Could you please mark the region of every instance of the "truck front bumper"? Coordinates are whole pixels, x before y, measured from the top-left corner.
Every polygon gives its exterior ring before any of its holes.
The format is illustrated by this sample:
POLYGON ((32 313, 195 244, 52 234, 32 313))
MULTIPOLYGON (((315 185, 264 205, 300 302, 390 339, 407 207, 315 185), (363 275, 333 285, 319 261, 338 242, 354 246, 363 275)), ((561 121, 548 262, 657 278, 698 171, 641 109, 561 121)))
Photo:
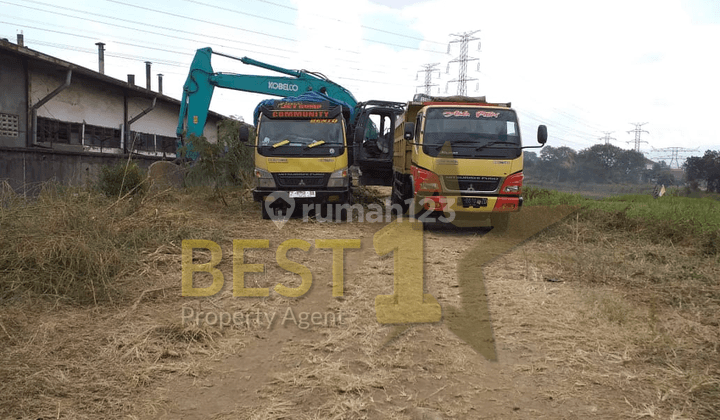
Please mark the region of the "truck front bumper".
POLYGON ((463 213, 471 214, 476 213, 483 213, 514 212, 519 211, 523 203, 523 197, 513 196, 439 196, 420 196, 416 197, 416 203, 417 209, 428 211, 463 213))
POLYGON ((278 203, 276 205, 282 207, 290 207, 292 202, 297 207, 306 204, 340 204, 349 203, 351 198, 351 192, 349 188, 326 189, 321 190, 303 191, 269 189, 260 189, 256 188, 252 190, 254 201, 263 203, 267 199, 272 199, 273 202, 280 201, 284 201, 288 204, 278 203))

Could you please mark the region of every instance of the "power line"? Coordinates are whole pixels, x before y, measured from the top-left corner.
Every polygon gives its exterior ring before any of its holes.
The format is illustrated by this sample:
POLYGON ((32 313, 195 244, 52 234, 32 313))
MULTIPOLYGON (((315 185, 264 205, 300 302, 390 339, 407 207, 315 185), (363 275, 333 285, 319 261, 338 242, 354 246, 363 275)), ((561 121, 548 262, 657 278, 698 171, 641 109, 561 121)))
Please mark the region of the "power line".
MULTIPOLYGON (((559 131, 564 132, 570 135, 586 138, 594 137, 594 135, 576 129, 560 123, 555 121, 550 120, 546 118, 542 118, 535 114, 526 110, 520 110, 521 114, 526 114, 527 118, 531 119, 540 124, 544 124, 554 131, 557 129, 559 131)), ((587 139, 588 143, 593 143, 595 140, 588 140, 587 139)))
MULTIPOLYGON (((187 65, 179 62, 159 60, 156 58, 145 57, 133 55, 114 53, 108 53, 107 51, 103 54, 106 56, 124 59, 134 61, 151 61, 157 64, 162 64, 175 67, 187 67, 187 65)), ((51 43, 42 41, 36 41, 31 39, 30 42, 37 44, 65 50, 73 51, 97 55, 97 49, 91 49, 60 44, 51 43)))
MULTIPOLYGON (((168 49, 173 47, 163 46, 168 48, 157 48, 164 45, 154 44, 156 47, 140 44, 135 44, 114 40, 113 43, 123 45, 139 48, 171 53, 174 54, 189 56, 193 56, 193 53, 168 49)), ((28 28, 53 33, 71 36, 73 37, 96 40, 96 36, 81 35, 38 27, 26 25, 21 26, 26 29, 28 28)), ((69 49, 74 47, 60 44, 49 44, 49 43, 26 38, 25 43, 34 43, 40 45, 49 45, 56 46, 61 45, 64 49, 69 49)), ((106 34, 101 34, 94 32, 87 31, 87 33, 91 34, 93 33, 97 35, 103 36, 106 34)), ((0 23, 11 24, 10 22, 0 21, 0 23)), ((288 57, 278 56, 277 57, 286 58, 288 57)), ((134 40, 138 42, 143 42, 138 40, 134 40)))
MULTIPOLYGON (((0 2, 3 3, 26 8, 68 17, 81 20, 119 28, 172 38, 187 41, 198 41, 195 39, 187 38, 141 29, 120 25, 68 14, 3 1, 0 2)), ((204 34, 153 25, 145 25, 160 29, 217 39, 244 44, 257 46, 261 48, 267 48, 267 46, 243 42, 225 38, 220 38, 209 36, 204 34)), ((21 25, 24 27, 49 32, 60 33, 71 36, 86 38, 91 38, 84 35, 80 35, 52 30, 28 25, 21 25)), ((250 50, 245 49, 244 52, 257 53, 280 58, 289 59, 289 57, 281 55, 250 50)), ((115 43, 141 48, 159 50, 163 50, 145 45, 130 44, 118 41, 114 41, 115 43)), ((72 11, 110 19, 113 17, 83 11, 74 9, 67 9, 72 11)), ((385 72, 377 70, 355 68, 355 70, 384 74, 385 72)), ((114 19, 138 25, 142 25, 142 23, 126 19, 116 18, 114 19)), ((343 61, 353 63, 358 63, 360 61, 337 58, 338 61, 343 61)), ((175 51, 165 50, 163 51, 185 55, 191 55, 188 53, 175 51)), ((278 51, 294 52, 294 51, 277 48, 272 49, 278 51)), ((45 6, 58 7, 44 3, 34 2, 45 6)), ((219 45, 228 48, 234 48, 229 46, 219 45)), ((2 22, 8 24, 14 24, 16 23, 2 22)), ((64 49, 72 49, 72 47, 68 47, 64 49)), ((59 48, 61 46, 53 45, 59 48)))
MULTIPOLYGON (((187 68, 189 64, 180 62, 160 60, 156 58, 125 54, 115 53, 110 53, 106 51, 105 56, 118 58, 130 61, 151 61, 157 64, 161 64, 174 67, 187 68)), ((59 49, 84 53, 93 55, 97 54, 97 50, 85 48, 69 45, 52 43, 25 38, 26 42, 32 43, 59 49)), ((343 80, 366 83, 375 84, 394 86, 396 83, 369 80, 344 77, 338 77, 337 80, 343 80)), ((192 55, 193 54, 171 51, 167 51, 176 54, 192 55)), ((181 73, 172 73, 181 75, 181 73)), ((0 23, 7 23, 1 21, 0 23)), ((149 48, 152 49, 158 49, 154 48, 149 48)))
POLYGON ((661 156, 656 158, 661 159, 670 159, 669 167, 672 168, 673 166, 673 162, 675 162, 675 168, 680 168, 681 166, 679 162, 679 153, 683 153, 697 151, 700 149, 690 149, 679 147, 665 147, 667 148, 654 149, 653 147, 653 151, 671 152, 670 156, 661 156))
POLYGON ((606 135, 604 137, 600 138, 600 140, 604 140, 605 143, 603 144, 608 145, 610 144, 610 141, 616 141, 617 139, 610 137, 610 134, 614 133, 612 132, 602 132, 606 135))
MULTIPOLYGON (((522 109, 522 114, 528 114, 530 118, 541 124, 545 124, 554 128, 558 127, 570 134, 575 135, 580 137, 593 138, 596 136, 595 132, 600 131, 598 127, 590 125, 581 118, 576 118, 572 115, 556 108, 551 108, 555 111, 576 122, 591 131, 582 131, 575 127, 570 127, 567 125, 551 121, 552 124, 548 123, 549 118, 542 118, 537 115, 522 109)), ((539 107, 547 106, 546 100, 541 103, 533 98, 528 98, 529 102, 539 107)), ((500 84, 504 82, 496 80, 492 75, 483 72, 482 74, 493 82, 500 84)), ((570 105, 578 109, 583 110, 583 109, 572 103, 570 105)), ((589 142, 593 142, 593 140, 588 140, 589 142)))
MULTIPOLYGON (((635 129, 627 131, 629 133, 633 132, 635 133, 635 137, 634 141, 635 145, 635 150, 636 152, 640 152, 640 143, 649 143, 646 141, 642 141, 641 138, 641 133, 644 132, 649 134, 649 132, 641 129, 640 127, 643 125, 647 124, 647 122, 643 123, 630 123, 635 125, 635 129)), ((627 141, 627 143, 632 143, 632 141, 627 141)))
MULTIPOLYGON (((210 7, 214 9, 226 11, 237 14, 248 16, 259 19, 267 20, 273 22, 294 26, 294 24, 289 22, 258 15, 253 14, 232 9, 228 8, 222 7, 216 4, 209 4, 194 0, 183 0, 190 3, 197 4, 203 6, 210 7)), ((119 4, 125 4, 124 2, 119 4)), ((107 1, 113 1, 109 0, 107 1)))
POLYGON ((431 87, 438 85, 436 84, 432 84, 432 74, 436 70, 439 78, 439 72, 436 67, 441 63, 433 63, 431 64, 427 64, 423 65, 423 70, 418 71, 416 75, 416 81, 417 77, 420 73, 425 73, 424 80, 424 85, 416 87, 424 87, 424 93, 430 96, 431 92, 431 87))
MULTIPOLYGON (((145 57, 125 54, 109 53, 106 51, 104 54, 111 57, 121 58, 126 60, 139 61, 152 61, 157 64, 163 64, 174 67, 187 68, 189 64, 177 62, 157 60, 156 58, 145 57)), ((61 44, 50 43, 41 41, 31 40, 26 39, 26 43, 28 41, 37 44, 65 50, 73 51, 97 55, 97 50, 61 44)), ((342 77, 338 77, 339 80, 344 80, 367 83, 387 85, 395 86, 395 83, 375 81, 342 77)))
POLYGON ((599 127, 594 127, 587 123, 586 121, 579 117, 577 117, 567 112, 560 109, 556 108, 553 107, 552 109, 559 114, 560 114, 566 118, 571 120, 578 124, 580 124, 588 128, 592 131, 603 131, 598 128, 599 127))
MULTIPOLYGON (((367 29, 411 39, 432 43, 440 45, 444 45, 444 42, 439 42, 430 40, 426 40, 423 38, 413 36, 395 32, 385 30, 364 25, 360 25, 361 28, 367 29)), ((298 8, 277 3, 267 0, 256 0, 261 2, 294 11, 299 11, 298 8)), ((321 17, 326 19, 333 20, 340 22, 346 22, 339 19, 331 18, 316 14, 312 14, 315 16, 321 17)), ((202 4, 194 0, 184 0, 197 3, 202 4)), ((207 5, 210 7, 217 7, 214 5, 207 5)))
MULTIPOLYGON (((236 26, 225 25, 215 22, 199 19, 196 17, 190 17, 159 10, 153 9, 116 0, 106 0, 106 1, 130 7, 138 8, 139 9, 167 15, 184 19, 189 19, 195 21, 228 28, 242 30, 262 35, 281 39, 296 42, 299 40, 280 36, 243 29, 236 26)), ((363 40, 376 43, 407 49, 411 49, 435 53, 440 53, 437 51, 429 50, 401 45, 387 42, 373 40, 366 38, 362 38, 363 40)), ((347 52, 347 50, 341 49, 342 50, 347 52)))
MULTIPOLYGON (((57 15, 110 26, 161 36, 187 41, 197 41, 189 38, 184 38, 172 35, 135 28, 83 17, 76 16, 64 13, 17 4, 5 1, 0 1, 3 4, 8 4, 29 9, 50 13, 57 15)), ((154 25, 149 25, 130 20, 87 12, 80 10, 62 7, 63 9, 98 17, 107 18, 116 21, 120 21, 130 23, 137 25, 141 25, 174 32, 184 33, 196 36, 206 36, 208 35, 183 30, 175 28, 170 28, 154 25)), ((238 43, 242 44, 251 45, 263 48, 268 48, 266 46, 227 39, 223 38, 209 37, 238 43)), ((26 0, 28 2, 36 3, 46 6, 61 8, 60 7, 43 3, 26 0)), ((290 50, 282 50, 288 52, 294 52, 290 50)), ((281 49, 272 48, 275 50, 281 50, 281 49)))
MULTIPOLYGON (((271 49, 275 51, 289 52, 291 53, 295 51, 267 45, 263 45, 214 36, 202 33, 187 31, 181 29, 164 27, 106 15, 30 0, 26 0, 25 3, 31 3, 40 5, 88 15, 118 21, 169 31, 175 33, 183 33, 195 36, 199 36, 253 46, 265 49, 271 49)), ((0 1, 0 3, 53 14, 95 23, 136 31, 187 41, 198 41, 195 39, 190 39, 168 34, 130 27, 55 11, 29 6, 25 4, 19 4, 6 1, 0 1)), ((265 36, 296 42, 296 39, 272 35, 262 32, 254 31, 233 26, 223 25, 218 23, 207 21, 197 19, 134 5, 114 0, 106 0, 108 1, 131 7, 134 7, 154 12, 187 19, 192 19, 197 21, 265 36)), ((407 49, 422 50, 418 48, 410 47, 380 41, 366 40, 368 41, 397 47, 407 49)), ((258 52, 258 53, 276 57, 289 58, 275 54, 258 52)), ((359 52, 351 51, 343 49, 337 49, 347 53, 359 54, 359 52)), ((345 61, 355 63, 361 63, 358 61, 349 60, 338 58, 339 61, 345 61)), ((328 46, 323 46, 326 48, 332 48, 328 46)), ((410 70, 404 67, 403 70, 410 70)))
MULTIPOLYGON (((466 87, 467 81, 478 80, 476 79, 471 79, 467 77, 467 63, 470 61, 480 60, 478 58, 468 57, 468 45, 470 41, 480 40, 477 38, 470 38, 476 33, 481 31, 477 30, 472 32, 467 32, 460 34, 450 34, 452 36, 460 38, 452 41, 448 45, 448 54, 450 51, 451 44, 456 43, 460 43, 460 55, 448 63, 447 72, 449 73, 449 65, 456 62, 460 63, 459 68, 459 75, 457 79, 449 81, 447 84, 457 82, 458 86, 457 94, 463 96, 467 95, 467 89, 466 87)), ((478 42, 478 50, 480 49, 480 45, 478 42)), ((478 63, 478 71, 479 69, 479 61, 478 63)))
POLYGON ((212 25, 256 34, 268 37, 275 38, 287 41, 297 42, 297 40, 290 38, 246 29, 235 26, 227 25, 211 21, 200 19, 197 17, 191 17, 158 10, 114 0, 105 0, 110 2, 126 6, 131 7, 175 17, 185 19, 192 20, 195 22, 206 23, 212 25))
POLYGON ((567 143, 573 144, 578 146, 582 146, 582 144, 574 141, 568 140, 564 138, 555 136, 553 136, 553 139, 556 139, 561 141, 567 143))

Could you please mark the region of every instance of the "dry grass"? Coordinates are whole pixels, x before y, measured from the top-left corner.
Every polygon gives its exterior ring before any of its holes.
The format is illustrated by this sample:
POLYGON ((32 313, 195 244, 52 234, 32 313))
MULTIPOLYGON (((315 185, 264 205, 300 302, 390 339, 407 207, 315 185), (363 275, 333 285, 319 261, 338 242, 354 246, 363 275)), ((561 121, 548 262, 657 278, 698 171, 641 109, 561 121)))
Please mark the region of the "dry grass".
MULTIPOLYGON (((629 399, 631 414, 641 417, 712 419, 720 416, 720 357, 717 350, 720 345, 720 269, 716 255, 707 253, 702 241, 685 241, 673 244, 674 229, 667 229, 665 238, 660 229, 633 222, 631 230, 622 218, 608 224, 608 215, 570 220, 542 236, 536 248, 538 252, 525 256, 526 276, 533 278, 536 286, 558 293, 567 293, 568 288, 585 289, 570 309, 556 308, 560 322, 553 324, 553 332, 566 330, 568 339, 572 337, 573 347, 581 349, 576 366, 568 366, 584 375, 595 371, 600 376, 581 382, 611 385, 623 393, 630 387, 640 395, 635 401, 629 399), (643 234, 644 229, 652 232, 651 238, 643 234), (547 283, 548 278, 559 282, 547 283)), ((555 356, 567 343, 561 343, 552 351, 555 356)), ((562 298, 563 305, 570 303, 567 298, 562 298)))
MULTIPOLYGON (((376 321, 375 296, 393 293, 393 256, 378 257, 373 248, 373 234, 382 226, 358 223, 306 223, 293 219, 281 230, 260 218, 259 211, 242 190, 226 195, 229 206, 195 193, 169 193, 135 204, 93 201, 94 197, 59 197, 58 205, 44 207, 55 216, 37 219, 56 231, 51 237, 77 235, 90 246, 105 242, 124 245, 119 272, 108 280, 114 300, 72 300, 26 288, 0 303, 0 418, 96 418, 331 419, 498 418, 609 418, 710 419, 719 418, 720 384, 718 349, 719 272, 716 255, 707 254, 699 243, 643 236, 650 227, 588 214, 567 220, 485 267, 485 280, 499 362, 488 362, 441 323, 406 326, 381 325, 376 321), (239 299, 231 294, 230 239, 269 239, 270 249, 246 250, 246 261, 265 264, 265 272, 248 274, 249 287, 298 286, 299 278, 276 266, 274 249, 285 239, 361 238, 362 249, 345 251, 345 296, 332 299, 332 254, 331 250, 289 251, 288 257, 313 269, 313 287, 302 299, 285 298, 273 292, 267 298, 239 299), (225 258, 218 267, 225 273, 225 289, 211 298, 180 297, 180 239, 212 239, 222 246, 225 258), (275 312, 281 318, 287 309, 343 313, 342 327, 238 326, 228 328, 180 323, 182 307, 203 311, 275 312), (72 225, 71 218, 92 213, 108 223, 72 225), (85 213, 71 207, 74 199, 85 213)), ((466 231, 425 231, 425 288, 445 307, 461 305, 457 264, 483 233, 482 229, 466 231)), ((0 222, 20 232, 16 216, 20 210, 13 204, 1 207, 0 222)), ((18 200, 29 209, 38 209, 42 199, 30 203, 4 194, 3 202, 18 200)), ((367 204, 384 200, 379 190, 363 199, 367 204)))
POLYGON ((215 340, 220 335, 217 331, 179 326, 173 321, 137 313, 122 313, 99 308, 70 310, 61 306, 53 308, 41 301, 14 305, 4 308, 1 322, 8 340, 3 340, 0 376, 4 378, 0 391, 3 396, 0 414, 33 418, 83 418, 112 417, 139 410, 133 401, 151 384, 171 374, 199 375, 201 369, 195 358, 199 355, 211 354, 217 347, 215 340))
POLYGON ((197 198, 195 194, 164 191, 136 200, 113 201, 90 191, 72 190, 47 183, 36 197, 24 198, 3 187, 0 196, 0 224, 4 239, 0 247, 0 368, 0 418, 106 418, 143 410, 134 400, 151 384, 171 374, 197 375, 201 368, 197 358, 217 351, 220 330, 179 326, 177 317, 168 315, 179 300, 176 278, 181 240, 196 237, 220 241, 224 238, 223 225, 205 214, 236 211, 246 204, 240 202, 231 210, 197 198))

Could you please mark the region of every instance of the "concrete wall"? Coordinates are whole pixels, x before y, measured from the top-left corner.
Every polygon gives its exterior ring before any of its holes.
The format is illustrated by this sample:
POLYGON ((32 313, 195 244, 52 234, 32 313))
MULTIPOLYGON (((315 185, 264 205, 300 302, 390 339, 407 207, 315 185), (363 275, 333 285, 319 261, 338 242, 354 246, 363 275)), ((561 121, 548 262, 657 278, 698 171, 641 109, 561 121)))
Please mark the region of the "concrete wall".
MULTIPOLYGON (((124 121, 124 108, 123 93, 120 88, 85 78, 74 73, 69 87, 64 90, 40 108, 37 113, 39 117, 44 117, 69 122, 80 123, 84 121, 90 124, 107 127, 118 128, 124 121)), ((30 88, 31 104, 35 104, 65 82, 65 73, 57 71, 52 73, 41 72, 30 70, 30 88)))
MULTIPOLYGON (((81 186, 94 185, 103 165, 114 165, 118 163, 127 161, 127 156, 108 154, 65 152, 55 150, 0 148, 0 181, 7 181, 15 191, 21 193, 26 191, 31 194, 36 191, 41 184, 48 181, 57 181, 66 185, 81 186)), ((133 161, 146 170, 150 164, 160 159, 155 157, 133 156, 133 161)))
POLYGON ((25 147, 27 128, 27 96, 26 91, 27 85, 22 60, 12 56, 2 56, 2 61, 0 65, 0 114, 14 115, 18 117, 18 136, 9 136, 0 134, 0 147, 25 147))
MULTIPOLYGON (((38 110, 38 116, 69 122, 80 123, 84 122, 94 125, 118 129, 124 122, 124 95, 121 88, 73 74, 70 86, 61 92, 38 110)), ((176 135, 179 110, 179 105, 158 101, 154 109, 135 122, 129 129, 133 131, 155 134, 172 137, 176 135)), ((65 74, 60 72, 53 74, 30 71, 30 82, 32 103, 36 103, 65 82, 65 74)), ((128 97, 128 121, 140 114, 152 105, 152 99, 141 97, 128 97)), ((210 142, 217 142, 217 121, 210 118, 203 133, 210 142)))
MULTIPOLYGON (((139 132, 150 133, 167 136, 175 136, 178 122, 179 105, 176 105, 162 102, 158 102, 153 110, 134 123, 130 129, 139 132)), ((152 101, 148 99, 138 98, 132 98, 128 100, 129 120, 139 114, 145 109, 151 105, 152 101)), ((218 125, 216 120, 209 118, 204 131, 204 135, 209 141, 213 143, 217 142, 218 132, 218 125)))

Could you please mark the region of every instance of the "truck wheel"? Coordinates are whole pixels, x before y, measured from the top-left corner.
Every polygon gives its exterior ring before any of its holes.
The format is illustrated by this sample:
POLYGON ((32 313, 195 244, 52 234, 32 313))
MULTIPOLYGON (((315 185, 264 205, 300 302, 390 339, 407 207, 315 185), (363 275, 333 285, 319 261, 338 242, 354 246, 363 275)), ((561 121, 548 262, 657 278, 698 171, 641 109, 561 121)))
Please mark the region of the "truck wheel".
POLYGON ((260 202, 261 210, 261 215, 263 220, 268 220, 270 219, 270 215, 267 210, 264 200, 260 202))
POLYGON ((334 206, 326 203, 315 204, 315 215, 317 221, 321 222, 328 221, 332 221, 333 217, 334 210, 334 206), (317 219, 322 219, 318 220, 317 219))
POLYGON ((424 208, 425 201, 421 198, 415 197, 413 199, 413 207, 408 206, 408 210, 410 211, 412 217, 417 221, 425 223, 429 218, 433 217, 431 212, 430 212, 424 208))
MULTIPOLYGON (((399 206, 401 214, 395 214, 399 217, 407 213, 409 209, 409 204, 405 201, 407 201, 405 195, 400 191, 398 191, 397 186, 395 182, 393 182, 391 196, 391 206, 395 207, 399 206)), ((398 213, 393 208, 393 213, 398 213)))
POLYGON ((491 224, 493 228, 492 230, 501 233, 507 231, 509 223, 509 214, 505 213, 493 215, 491 217, 491 224))
POLYGON ((347 221, 348 219, 348 212, 347 208, 342 208, 341 206, 343 205, 335 205, 335 207, 333 210, 333 217, 335 217, 335 221, 338 222, 347 221))

